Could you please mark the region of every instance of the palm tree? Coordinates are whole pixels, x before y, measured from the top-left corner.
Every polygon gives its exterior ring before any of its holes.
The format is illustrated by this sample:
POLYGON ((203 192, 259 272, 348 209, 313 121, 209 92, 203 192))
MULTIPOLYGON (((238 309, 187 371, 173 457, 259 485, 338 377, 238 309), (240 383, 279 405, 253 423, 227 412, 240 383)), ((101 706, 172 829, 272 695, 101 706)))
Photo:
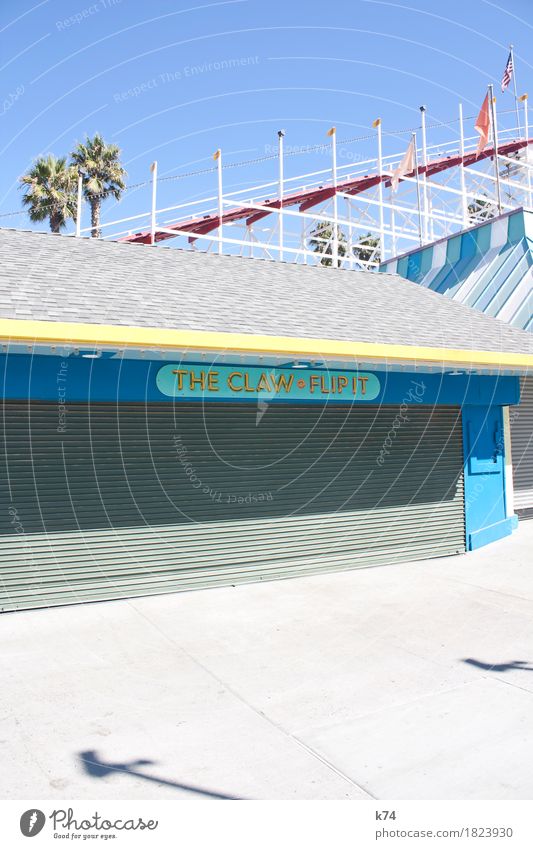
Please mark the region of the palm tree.
POLYGON ((126 172, 120 162, 120 148, 114 144, 107 144, 98 132, 93 138, 87 137, 85 143, 79 143, 71 155, 73 165, 77 167, 83 178, 83 188, 84 196, 91 208, 91 236, 97 238, 101 236, 100 225, 100 214, 102 201, 109 196, 114 197, 118 202, 125 187, 126 172))
POLYGON ((467 209, 471 224, 492 219, 498 215, 498 208, 495 202, 490 199, 484 191, 479 197, 474 197, 471 203, 469 203, 467 209))
POLYGON ((378 264, 381 262, 381 247, 380 238, 369 232, 365 236, 360 238, 357 244, 352 247, 353 253, 360 267, 368 269, 367 262, 372 262, 378 264))
MULTIPOLYGON (((321 254, 320 265, 331 267, 334 263, 333 252, 334 250, 333 243, 335 231, 333 222, 319 221, 310 234, 309 244, 314 252, 321 254)), ((346 235, 340 226, 337 225, 337 267, 341 267, 343 258, 348 254, 347 240, 346 235)))
POLYGON ((52 154, 38 158, 26 174, 19 179, 24 191, 22 202, 24 206, 28 208, 29 219, 33 222, 40 222, 48 219, 51 232, 58 233, 66 225, 66 221, 76 216, 76 187, 77 175, 75 169, 67 165, 66 156, 58 159, 52 154))

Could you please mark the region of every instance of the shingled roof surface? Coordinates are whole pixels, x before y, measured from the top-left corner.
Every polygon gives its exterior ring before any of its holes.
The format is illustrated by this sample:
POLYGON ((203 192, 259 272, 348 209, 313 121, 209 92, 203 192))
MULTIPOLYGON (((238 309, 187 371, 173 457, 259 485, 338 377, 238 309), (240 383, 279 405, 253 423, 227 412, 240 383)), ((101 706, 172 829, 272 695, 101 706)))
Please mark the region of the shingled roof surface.
POLYGON ((119 243, 0 228, 0 318, 242 333, 519 353, 533 353, 533 336, 489 317, 395 275, 317 267, 132 244, 119 243))

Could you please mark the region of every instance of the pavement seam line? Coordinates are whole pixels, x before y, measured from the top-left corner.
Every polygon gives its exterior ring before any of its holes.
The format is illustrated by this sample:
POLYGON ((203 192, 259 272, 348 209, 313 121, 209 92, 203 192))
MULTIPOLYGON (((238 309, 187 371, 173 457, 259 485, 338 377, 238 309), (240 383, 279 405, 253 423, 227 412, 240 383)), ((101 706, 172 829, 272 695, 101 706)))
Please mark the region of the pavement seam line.
MULTIPOLYGON (((481 680, 491 681, 492 679, 480 674, 479 676, 468 681, 460 682, 450 687, 446 688, 433 690, 412 698, 390 705, 385 705, 374 710, 365 712, 357 715, 353 717, 352 721, 366 720, 380 714, 391 710, 391 707, 396 710, 413 706, 426 699, 453 692, 462 688, 470 686, 481 680)), ((318 726, 314 731, 321 731, 324 726, 318 726)), ((339 722, 336 727, 340 724, 339 722)))
POLYGON ((298 738, 255 707, 224 681, 214 672, 197 658, 180 645, 171 637, 167 634, 142 611, 132 604, 133 609, 142 617, 170 643, 228 691, 246 707, 321 763, 351 785, 371 799, 376 799, 369 791, 343 772, 321 755, 298 738))
POLYGON ((503 591, 503 590, 476 584, 456 576, 450 576, 449 580, 453 581, 464 586, 470 587, 474 589, 493 594, 499 595, 505 598, 510 598, 519 600, 531 604, 533 599, 513 593, 503 591))
POLYGON ((490 677, 486 675, 482 676, 484 680, 494 681, 495 680, 503 684, 514 688, 526 693, 531 696, 533 696, 533 692, 529 689, 521 686, 512 682, 506 680, 496 675, 490 677))

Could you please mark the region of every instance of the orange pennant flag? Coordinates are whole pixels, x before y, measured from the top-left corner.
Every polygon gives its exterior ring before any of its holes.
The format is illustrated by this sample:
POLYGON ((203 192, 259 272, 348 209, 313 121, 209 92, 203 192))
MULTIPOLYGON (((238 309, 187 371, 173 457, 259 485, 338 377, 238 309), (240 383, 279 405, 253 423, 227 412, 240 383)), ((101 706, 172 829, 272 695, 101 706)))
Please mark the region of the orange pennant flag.
POLYGON ((415 139, 412 138, 405 154, 399 165, 395 170, 391 179, 392 190, 396 193, 400 180, 415 170, 415 139))
POLYGON ((480 135, 477 150, 477 156, 481 153, 487 144, 489 137, 490 127, 489 104, 489 96, 487 92, 480 111, 477 117, 475 125, 475 129, 480 135))

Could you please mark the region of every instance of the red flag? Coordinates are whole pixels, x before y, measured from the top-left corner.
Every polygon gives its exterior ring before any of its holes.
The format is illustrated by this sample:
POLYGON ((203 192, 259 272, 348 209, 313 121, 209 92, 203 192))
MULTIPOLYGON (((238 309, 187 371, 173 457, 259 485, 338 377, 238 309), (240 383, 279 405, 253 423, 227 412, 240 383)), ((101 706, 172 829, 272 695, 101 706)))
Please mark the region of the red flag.
POLYGON ((490 129, 489 102, 489 96, 487 92, 480 111, 477 117, 475 125, 475 129, 480 135, 477 150, 477 155, 479 155, 483 150, 488 142, 490 129))

